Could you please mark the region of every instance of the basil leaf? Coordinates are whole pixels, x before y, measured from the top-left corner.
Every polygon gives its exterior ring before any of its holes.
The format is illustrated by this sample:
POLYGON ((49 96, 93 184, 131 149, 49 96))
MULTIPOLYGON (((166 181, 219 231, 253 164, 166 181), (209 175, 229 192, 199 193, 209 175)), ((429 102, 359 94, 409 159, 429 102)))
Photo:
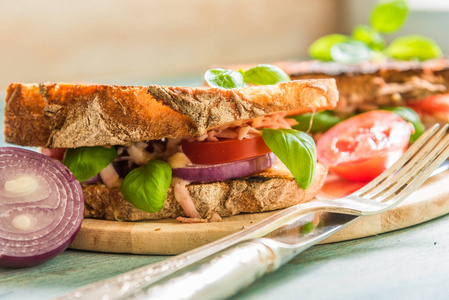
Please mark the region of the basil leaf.
POLYGON ((354 39, 362 42, 369 46, 372 49, 377 50, 381 50, 385 48, 385 41, 383 37, 379 32, 372 28, 368 26, 364 25, 359 25, 354 28, 352 35, 354 39))
POLYGON ((377 4, 374 8, 371 14, 371 26, 376 30, 380 32, 386 33, 390 33, 396 31, 403 26, 408 16, 409 10, 408 6, 405 0, 392 0, 388 1, 384 1, 377 4))
POLYGON ((310 113, 296 116, 292 117, 294 119, 299 123, 291 128, 298 130, 306 132, 314 133, 325 132, 338 123, 342 121, 342 119, 336 116, 330 111, 321 111, 323 112, 318 112, 314 114, 310 113))
POLYGON ((414 59, 425 60, 440 57, 443 55, 441 48, 432 39, 418 35, 410 35, 397 38, 393 41, 385 51, 387 55, 393 58, 401 60, 409 60, 414 59))
POLYGON ((118 156, 115 147, 107 148, 98 146, 96 147, 83 147, 72 149, 67 149, 64 156, 63 163, 74 175, 76 179, 80 182, 86 181, 99 173, 103 169, 108 165, 118 156))
POLYGON ((153 213, 162 209, 170 184, 172 176, 172 170, 169 164, 160 160, 151 160, 145 165, 139 167, 131 171, 124 179, 121 187, 121 191, 125 199, 136 207, 149 213, 153 213))
POLYGON ((244 82, 242 74, 238 72, 230 70, 220 69, 211 69, 207 70, 204 76, 205 81, 212 87, 225 88, 225 89, 240 88, 247 86, 244 82))
POLYGON ((334 61, 343 63, 356 64, 366 61, 369 61, 372 57, 372 51, 365 43, 355 40, 350 41, 336 44, 331 47, 330 53, 334 61))
POLYGON ((311 222, 308 222, 304 224, 301 229, 301 236, 304 236, 310 233, 315 229, 315 225, 311 222))
POLYGON ((391 111, 392 112, 396 114, 402 118, 406 121, 411 123, 414 127, 415 131, 414 134, 411 135, 410 140, 412 142, 416 141, 423 133, 425 130, 424 126, 416 112, 409 108, 405 107, 392 107, 388 108, 383 108, 383 110, 391 111))
POLYGON ((262 133, 263 139, 267 145, 277 157, 281 160, 294 176, 299 186, 305 191, 313 181, 315 174, 317 157, 316 156, 316 148, 314 140, 306 133, 292 129, 271 129, 265 128, 262 133))
POLYGON ((348 36, 339 34, 331 34, 322 37, 312 43, 308 50, 309 55, 313 58, 318 60, 327 61, 332 61, 333 59, 331 55, 331 47, 336 44, 349 41, 350 39, 348 36))
POLYGON ((276 84, 281 82, 290 81, 290 77, 280 68, 272 65, 266 64, 261 64, 249 69, 244 72, 243 73, 244 82, 253 84, 258 85, 271 85, 276 84))

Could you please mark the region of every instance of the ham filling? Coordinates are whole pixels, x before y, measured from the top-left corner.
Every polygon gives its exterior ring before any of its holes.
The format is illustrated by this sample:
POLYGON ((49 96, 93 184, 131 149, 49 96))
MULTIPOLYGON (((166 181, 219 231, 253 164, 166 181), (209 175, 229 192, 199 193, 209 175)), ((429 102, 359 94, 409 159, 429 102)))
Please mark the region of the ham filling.
POLYGON ((259 129, 265 128, 278 129, 283 128, 290 128, 298 123, 293 119, 285 119, 287 113, 285 112, 266 116, 244 121, 235 122, 229 125, 224 126, 213 129, 209 131, 204 135, 195 139, 198 141, 205 141, 212 142, 217 141, 220 139, 236 139, 241 140, 246 138, 250 138, 258 136, 262 134, 259 129))

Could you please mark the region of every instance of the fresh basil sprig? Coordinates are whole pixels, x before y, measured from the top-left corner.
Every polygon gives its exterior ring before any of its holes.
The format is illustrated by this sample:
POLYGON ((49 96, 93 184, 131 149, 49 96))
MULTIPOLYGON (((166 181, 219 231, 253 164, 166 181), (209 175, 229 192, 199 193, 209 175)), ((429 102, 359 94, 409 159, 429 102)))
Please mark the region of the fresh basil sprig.
POLYGON ((225 89, 240 88, 247 86, 247 84, 264 85, 271 85, 290 80, 290 78, 281 68, 267 64, 260 64, 245 71, 242 69, 238 72, 230 70, 220 69, 213 69, 207 70, 204 76, 205 81, 212 87, 225 88, 225 89))
POLYGON ((264 128, 262 134, 262 136, 266 144, 290 171, 293 175, 299 186, 305 191, 313 181, 315 175, 317 158, 316 155, 316 148, 314 140, 306 133, 292 129, 272 129, 264 128))
POLYGON ((406 0, 390 0, 388 1, 383 1, 377 4, 374 8, 371 14, 371 26, 376 30, 383 33, 391 33, 396 31, 404 25, 406 20, 408 16, 409 10, 406 0))
POLYGON ((423 36, 417 35, 409 35, 405 36, 399 37, 392 41, 390 45, 385 49, 385 53, 389 56, 396 59, 401 60, 406 60, 417 59, 422 61, 442 56, 443 54, 441 48, 437 45, 435 41, 429 38, 423 36))
POLYGON ((378 3, 373 9, 370 19, 370 26, 366 25, 357 25, 353 31, 352 36, 348 36, 339 34, 331 34, 320 38, 313 43, 309 48, 309 55, 315 59, 325 61, 332 61, 346 63, 358 63, 362 61, 368 61, 381 60, 389 57, 400 60, 409 60, 413 59, 426 60, 440 57, 443 55, 441 49, 433 40, 417 35, 406 36, 395 39, 387 48, 382 33, 392 33, 400 29, 405 23, 408 17, 409 9, 406 0, 386 0, 378 3), (360 44, 364 43, 364 47, 360 44))
POLYGON ((67 149, 64 156, 63 163, 74 175, 76 179, 80 182, 86 181, 99 173, 103 169, 107 166, 118 156, 115 147, 108 148, 97 146, 95 147, 83 147, 72 149, 67 149))
POLYGON ((309 48, 308 52, 310 56, 316 59, 324 61, 332 61, 333 59, 331 52, 331 47, 337 44, 350 41, 351 39, 350 37, 340 34, 331 34, 322 37, 315 41, 309 48))
POLYGON ((243 75, 245 83, 248 83, 258 85, 271 85, 290 80, 290 77, 280 68, 272 65, 266 64, 260 64, 245 71, 242 69, 238 71, 243 75))
POLYGON ((296 120, 299 123, 291 128, 298 130, 306 132, 313 133, 325 132, 338 123, 342 121, 342 119, 336 116, 330 111, 323 111, 312 114, 310 113, 289 117, 296 120))
POLYGON ((228 89, 237 88, 241 88, 246 86, 243 79, 243 75, 240 72, 229 70, 219 68, 217 69, 211 69, 207 70, 204 76, 205 81, 212 87, 215 87, 228 89))
POLYGON ((354 40, 350 41, 336 44, 332 46, 330 52, 333 60, 338 62, 352 64, 357 64, 365 61, 369 61, 373 57, 372 50, 365 43, 354 40))
POLYGON ((416 112, 409 108, 405 107, 390 107, 388 108, 383 108, 383 110, 391 111, 392 112, 396 114, 402 118, 406 121, 411 123, 414 127, 415 132, 411 135, 410 139, 410 143, 415 141, 422 135, 425 130, 424 126, 416 112))
POLYGON ((352 33, 352 37, 356 40, 364 43, 369 47, 374 50, 383 50, 385 47, 386 43, 384 37, 377 31, 371 27, 366 25, 359 25, 354 28, 354 29, 352 33))
POLYGON ((121 188, 121 192, 125 199, 136 207, 149 213, 153 213, 161 210, 164 204, 165 198, 171 183, 172 175, 172 170, 169 164, 160 160, 151 160, 145 165, 139 167, 131 171, 123 180, 121 188))

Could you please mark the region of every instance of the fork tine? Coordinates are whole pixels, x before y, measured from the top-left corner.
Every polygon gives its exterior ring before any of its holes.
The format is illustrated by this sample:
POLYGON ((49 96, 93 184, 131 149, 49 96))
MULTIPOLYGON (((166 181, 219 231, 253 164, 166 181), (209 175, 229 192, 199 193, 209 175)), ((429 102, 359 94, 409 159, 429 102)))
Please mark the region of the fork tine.
POLYGON ((425 132, 421 136, 405 153, 398 161, 380 175, 363 187, 357 191, 356 190, 356 195, 363 196, 378 186, 389 177, 403 167, 404 164, 407 163, 412 156, 437 132, 440 125, 436 124, 425 132))
POLYGON ((435 157, 438 150, 438 146, 447 130, 448 126, 449 125, 445 125, 424 144, 403 166, 403 167, 391 176, 386 180, 385 180, 376 187, 372 189, 369 193, 365 193, 364 196, 374 199, 382 195, 384 196, 389 191, 394 189, 392 186, 396 184, 398 179, 403 178, 407 178, 409 174, 417 173, 415 170, 419 164, 423 165, 427 163, 426 156, 435 157))
POLYGON ((404 196, 404 198, 407 196, 424 182, 436 168, 448 158, 449 154, 449 133, 440 142, 428 156, 419 161, 420 162, 414 166, 418 171, 414 171, 412 176, 407 176, 407 174, 403 174, 398 176, 393 176, 399 178, 396 184, 392 185, 388 192, 390 195, 382 195, 384 198, 383 202, 387 202, 390 201, 396 203, 396 199, 404 196))

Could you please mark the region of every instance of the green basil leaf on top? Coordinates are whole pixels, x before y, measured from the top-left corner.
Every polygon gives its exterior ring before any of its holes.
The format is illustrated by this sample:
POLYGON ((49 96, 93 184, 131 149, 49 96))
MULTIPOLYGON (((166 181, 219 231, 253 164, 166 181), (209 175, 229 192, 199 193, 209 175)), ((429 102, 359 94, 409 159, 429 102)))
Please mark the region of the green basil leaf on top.
POLYGON ((243 79, 243 75, 236 71, 222 69, 218 68, 219 69, 211 69, 207 70, 204 76, 205 81, 212 87, 224 88, 227 89, 238 88, 242 88, 246 86, 243 79))
POLYGON ((308 50, 309 55, 313 58, 318 60, 327 61, 331 61, 334 59, 331 55, 331 47, 336 44, 352 40, 348 36, 340 34, 331 34, 322 37, 312 43, 308 50))
POLYGON ((296 120, 299 123, 291 128, 298 130, 306 132, 315 133, 325 132, 338 123, 342 121, 342 119, 336 116, 330 111, 324 111, 318 112, 313 114, 309 113, 292 117, 289 117, 296 120))
POLYGON ((443 54, 441 48, 432 39, 418 35, 409 35, 397 38, 391 42, 391 44, 385 49, 385 53, 389 56, 396 59, 403 60, 409 60, 413 59, 424 60, 436 58, 441 57, 443 54))
POLYGON ((169 164, 160 160, 151 160, 145 165, 139 167, 131 171, 123 180, 121 188, 121 192, 125 199, 136 207, 149 213, 153 213, 162 209, 172 178, 172 170, 169 164))
POLYGON ((238 72, 242 73, 245 83, 248 83, 258 85, 271 85, 276 84, 281 82, 290 81, 290 77, 280 68, 272 65, 266 64, 260 64, 245 71, 241 70, 238 72))
POLYGON ((95 147, 83 147, 71 149, 67 149, 64 156, 63 163, 74 175, 76 179, 80 182, 86 181, 99 173, 103 169, 107 166, 118 156, 115 147, 108 148, 97 146, 95 147))
POLYGON ((408 16, 409 10, 408 6, 405 0, 390 0, 388 1, 383 1, 377 4, 374 8, 371 14, 371 26, 376 30, 380 32, 387 33, 391 33, 396 31, 404 25, 406 20, 408 16))
POLYGON ((352 35, 353 39, 360 41, 364 43, 370 47, 371 49, 378 50, 383 50, 385 47, 386 42, 382 35, 379 32, 372 28, 368 26, 364 25, 359 25, 354 28, 352 35))
POLYGON ((351 41, 339 43, 332 45, 330 52, 333 60, 337 62, 352 64, 357 64, 362 62, 369 61, 372 57, 372 51, 365 43, 355 40, 351 40, 351 41))
POLYGON ((263 138, 266 144, 272 151, 292 173, 300 187, 305 190, 310 186, 313 181, 315 175, 317 158, 316 155, 316 148, 314 140, 306 133, 292 129, 272 129, 264 128, 262 134, 263 138))
POLYGON ((388 108, 382 108, 385 110, 390 111, 396 114, 402 118, 406 121, 411 123, 414 126, 415 132, 411 135, 410 140, 412 142, 416 141, 423 133, 425 130, 424 126, 416 112, 409 108, 405 107, 392 107, 388 108))

